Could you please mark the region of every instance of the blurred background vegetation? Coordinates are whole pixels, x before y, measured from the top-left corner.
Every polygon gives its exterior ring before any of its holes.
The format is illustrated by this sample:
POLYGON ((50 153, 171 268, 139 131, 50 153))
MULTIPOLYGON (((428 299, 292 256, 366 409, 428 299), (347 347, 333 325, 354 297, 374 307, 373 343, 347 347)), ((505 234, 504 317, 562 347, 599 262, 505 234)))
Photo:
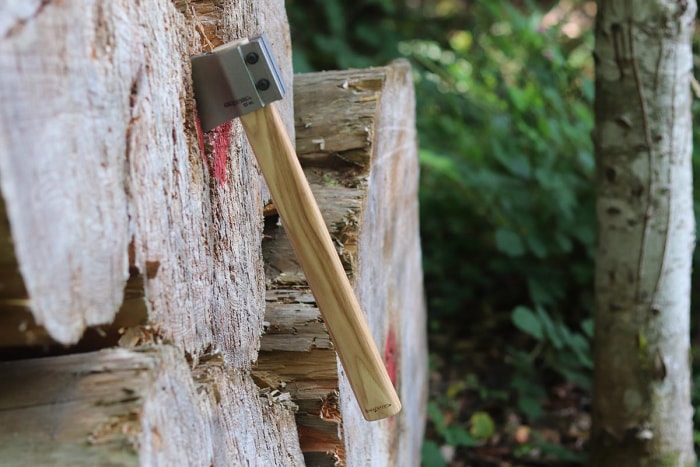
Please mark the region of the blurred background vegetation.
MULTIPOLYGON (((296 72, 378 66, 400 57, 410 60, 415 71, 421 166, 421 229, 429 320, 431 392, 423 460, 425 465, 579 465, 586 461, 585 447, 590 423, 591 353, 595 224, 593 182, 594 160, 591 140, 593 87, 592 32, 596 4, 592 1, 420 0, 287 0, 296 72)), ((700 391, 694 390, 694 406, 700 405, 700 391)), ((695 164, 700 163, 700 148, 695 148, 695 164)), ((700 423, 696 423, 696 439, 700 441, 700 423)))

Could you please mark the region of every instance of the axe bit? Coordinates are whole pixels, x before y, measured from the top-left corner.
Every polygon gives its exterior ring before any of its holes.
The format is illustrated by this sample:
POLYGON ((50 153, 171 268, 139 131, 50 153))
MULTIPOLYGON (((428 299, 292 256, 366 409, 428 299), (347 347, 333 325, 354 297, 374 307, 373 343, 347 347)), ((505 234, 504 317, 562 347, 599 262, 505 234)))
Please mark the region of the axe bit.
POLYGON ((369 330, 366 320, 344 270, 285 127, 274 102, 283 98, 286 89, 265 36, 249 39, 241 39, 222 45, 211 52, 191 57, 194 90, 198 112, 203 131, 207 131, 227 121, 240 117, 246 134, 271 193, 272 198, 316 301, 363 415, 368 421, 377 420, 394 415, 400 411, 401 404, 369 330))

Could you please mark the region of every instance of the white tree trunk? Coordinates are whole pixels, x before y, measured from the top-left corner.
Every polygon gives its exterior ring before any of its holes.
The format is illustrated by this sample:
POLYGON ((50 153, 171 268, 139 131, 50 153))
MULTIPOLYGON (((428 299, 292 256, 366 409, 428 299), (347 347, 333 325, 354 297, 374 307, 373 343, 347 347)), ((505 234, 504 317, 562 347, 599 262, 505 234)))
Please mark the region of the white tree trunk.
POLYGON ((690 43, 696 8, 695 1, 645 1, 607 0, 599 2, 596 35, 596 104, 597 208, 599 243, 596 257, 595 376, 592 442, 593 466, 694 466, 690 396, 689 333, 690 275, 695 233, 693 209, 691 156, 692 144, 690 77, 692 58, 690 43))

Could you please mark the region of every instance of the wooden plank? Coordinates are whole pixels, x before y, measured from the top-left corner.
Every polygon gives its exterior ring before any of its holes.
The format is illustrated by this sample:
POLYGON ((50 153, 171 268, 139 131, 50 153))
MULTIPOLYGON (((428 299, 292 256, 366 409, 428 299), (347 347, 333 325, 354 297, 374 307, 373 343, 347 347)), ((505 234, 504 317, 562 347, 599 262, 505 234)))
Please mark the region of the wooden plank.
POLYGON ((356 292, 363 307, 390 374, 398 389, 404 408, 398 417, 367 426, 351 397, 345 379, 341 378, 341 408, 345 428, 348 466, 367 465, 366 459, 372 459, 372 465, 414 465, 420 463, 427 395, 427 327, 423 286, 418 211, 418 185, 419 171, 415 122, 415 100, 410 65, 403 60, 385 68, 386 83, 380 98, 374 130, 375 138, 367 182, 368 187, 357 237, 358 267, 356 274, 356 292))

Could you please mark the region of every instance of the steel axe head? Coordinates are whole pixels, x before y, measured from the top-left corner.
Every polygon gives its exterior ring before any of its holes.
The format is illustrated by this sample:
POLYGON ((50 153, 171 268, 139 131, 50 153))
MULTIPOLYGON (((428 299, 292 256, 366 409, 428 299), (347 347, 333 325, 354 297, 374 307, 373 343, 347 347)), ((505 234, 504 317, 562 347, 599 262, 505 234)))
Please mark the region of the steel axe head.
POLYGON ((250 39, 239 39, 220 46, 209 52, 191 57, 193 85, 198 114, 203 131, 208 131, 221 124, 261 108, 271 102, 282 99, 286 91, 280 72, 265 36, 263 35, 250 39))

